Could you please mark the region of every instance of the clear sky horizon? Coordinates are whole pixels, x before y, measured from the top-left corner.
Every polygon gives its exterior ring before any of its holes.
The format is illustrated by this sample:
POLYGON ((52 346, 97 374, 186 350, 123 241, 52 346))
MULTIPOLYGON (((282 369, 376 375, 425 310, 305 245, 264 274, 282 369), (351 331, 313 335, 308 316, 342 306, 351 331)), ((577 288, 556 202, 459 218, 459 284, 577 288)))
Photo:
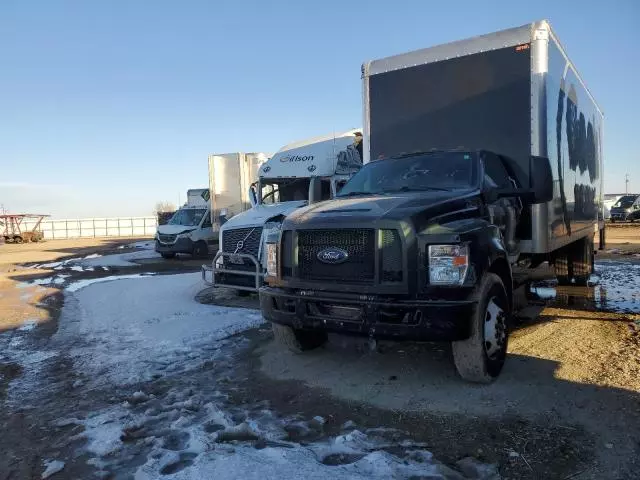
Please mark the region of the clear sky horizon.
POLYGON ((624 173, 630 173, 630 191, 640 191, 640 148, 637 140, 640 105, 640 3, 632 1, 532 2, 483 2, 373 1, 369 2, 199 1, 31 1, 7 0, 0 2, 0 204, 12 212, 49 213, 59 218, 150 215, 157 201, 184 202, 187 188, 207 187, 207 154, 215 152, 254 151, 272 152, 293 141, 362 125, 360 65, 365 61, 519 25, 547 18, 605 114, 605 193, 624 192, 624 173))

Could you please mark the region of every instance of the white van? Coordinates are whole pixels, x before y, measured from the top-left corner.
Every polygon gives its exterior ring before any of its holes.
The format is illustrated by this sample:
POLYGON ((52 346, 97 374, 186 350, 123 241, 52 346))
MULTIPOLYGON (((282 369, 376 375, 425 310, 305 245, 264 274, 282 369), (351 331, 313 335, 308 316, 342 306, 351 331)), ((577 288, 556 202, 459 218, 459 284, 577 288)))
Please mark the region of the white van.
POLYGON ((156 242, 155 249, 163 258, 168 259, 175 257, 177 253, 185 253, 200 257, 206 256, 211 248, 217 243, 217 235, 214 234, 209 207, 209 189, 189 189, 187 193, 187 202, 183 207, 176 211, 167 224, 158 226, 156 236, 156 242))

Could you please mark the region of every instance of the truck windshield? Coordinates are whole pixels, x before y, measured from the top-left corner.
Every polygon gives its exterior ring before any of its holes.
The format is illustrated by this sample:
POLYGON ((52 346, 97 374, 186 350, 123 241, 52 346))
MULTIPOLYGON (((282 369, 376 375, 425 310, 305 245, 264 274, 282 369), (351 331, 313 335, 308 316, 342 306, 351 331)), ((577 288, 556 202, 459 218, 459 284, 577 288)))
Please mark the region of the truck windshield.
POLYGON ((624 196, 617 201, 613 206, 615 208, 627 208, 631 207, 634 203, 637 197, 636 195, 631 195, 627 196, 624 196))
POLYGON ((403 156, 379 160, 368 163, 356 174, 349 181, 339 193, 338 197, 351 196, 361 194, 380 194, 407 191, 438 190, 467 189, 477 184, 477 157, 476 153, 460 152, 436 152, 403 156))
POLYGON ((272 179, 261 179, 261 194, 262 202, 267 204, 292 201, 307 200, 308 196, 310 180, 309 178, 276 178, 272 179))
POLYGON ((206 209, 186 208, 177 211, 171 218, 168 222, 169 225, 196 226, 198 226, 206 212, 206 209))

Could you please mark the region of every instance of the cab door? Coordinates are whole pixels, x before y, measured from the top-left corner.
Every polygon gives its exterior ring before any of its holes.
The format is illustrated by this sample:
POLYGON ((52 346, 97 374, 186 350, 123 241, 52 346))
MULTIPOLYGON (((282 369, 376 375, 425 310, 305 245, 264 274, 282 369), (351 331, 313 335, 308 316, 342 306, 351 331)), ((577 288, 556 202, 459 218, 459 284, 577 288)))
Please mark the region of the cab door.
POLYGON ((218 236, 214 234, 212 222, 210 213, 208 211, 204 216, 204 217, 201 223, 199 234, 201 240, 204 240, 207 244, 208 250, 210 253, 215 250, 215 246, 217 245, 218 236))

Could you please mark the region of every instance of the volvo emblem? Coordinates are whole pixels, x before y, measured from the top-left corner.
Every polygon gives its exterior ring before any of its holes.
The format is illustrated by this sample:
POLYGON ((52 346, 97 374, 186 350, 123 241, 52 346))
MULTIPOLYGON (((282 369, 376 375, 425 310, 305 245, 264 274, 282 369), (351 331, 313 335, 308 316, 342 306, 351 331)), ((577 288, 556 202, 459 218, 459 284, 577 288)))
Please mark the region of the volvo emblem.
POLYGON ((317 253, 318 260, 324 263, 329 264, 339 264, 344 262, 350 257, 347 251, 337 248, 330 247, 322 250, 317 253))
POLYGON ((236 253, 244 247, 244 242, 242 241, 238 241, 236 245, 236 253))

